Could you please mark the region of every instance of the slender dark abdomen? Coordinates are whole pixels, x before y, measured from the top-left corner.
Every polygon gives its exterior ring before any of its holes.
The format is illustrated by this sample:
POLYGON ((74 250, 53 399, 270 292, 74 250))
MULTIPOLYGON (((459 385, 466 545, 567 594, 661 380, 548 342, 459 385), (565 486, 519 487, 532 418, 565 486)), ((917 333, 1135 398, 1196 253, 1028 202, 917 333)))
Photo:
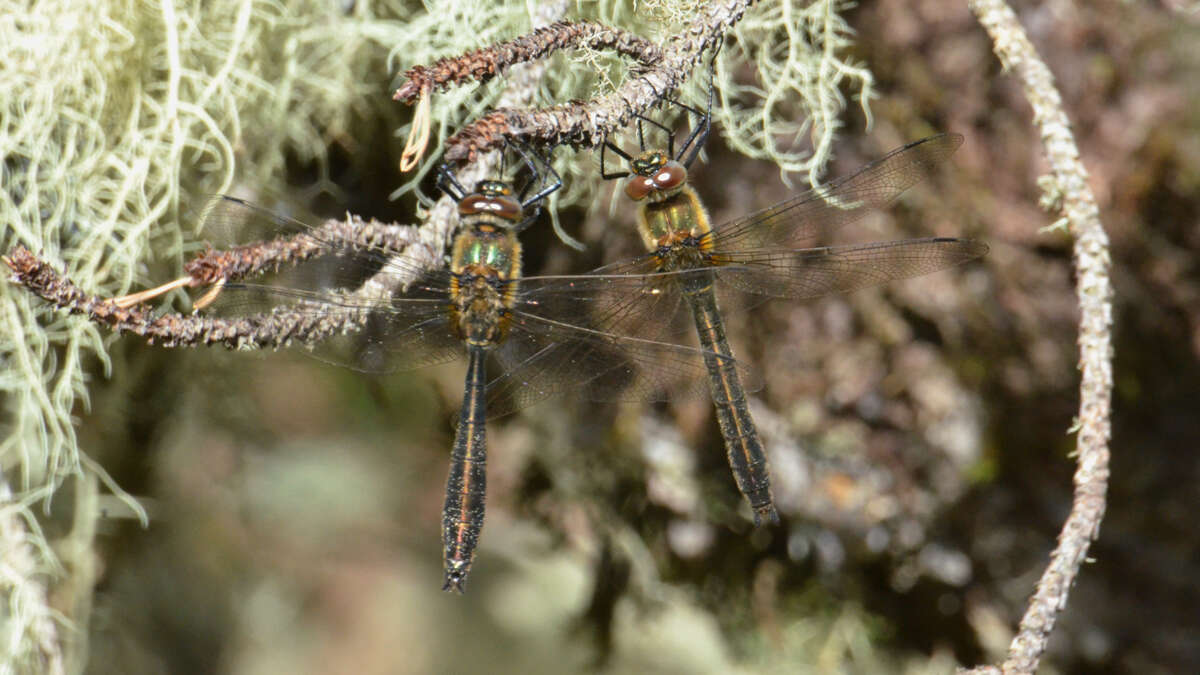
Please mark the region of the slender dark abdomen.
POLYGON ((754 510, 756 524, 778 521, 771 494, 766 457, 748 408, 746 397, 725 333, 724 324, 718 308, 710 274, 691 278, 685 284, 685 294, 688 299, 698 333, 710 379, 710 387, 719 425, 726 444, 728 459, 740 490, 754 510))
POLYGON ((443 589, 462 592, 484 521, 486 491, 485 376, 486 351, 480 347, 468 345, 468 367, 460 419, 453 447, 443 515, 443 530, 445 577, 443 589))

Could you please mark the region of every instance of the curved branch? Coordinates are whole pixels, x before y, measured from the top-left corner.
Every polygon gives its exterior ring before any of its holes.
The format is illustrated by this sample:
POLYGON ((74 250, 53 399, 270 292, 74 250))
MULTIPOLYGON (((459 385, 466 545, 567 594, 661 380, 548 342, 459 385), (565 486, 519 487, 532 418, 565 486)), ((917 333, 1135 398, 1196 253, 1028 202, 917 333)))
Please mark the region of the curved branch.
POLYGON ((507 42, 489 46, 456 57, 444 58, 429 66, 416 66, 403 73, 407 81, 395 91, 393 99, 411 104, 423 91, 431 91, 471 82, 484 83, 502 74, 512 65, 537 60, 555 51, 574 46, 596 49, 609 49, 632 58, 644 66, 651 66, 661 61, 664 56, 656 45, 632 33, 592 22, 559 21, 507 42))
MULTIPOLYGON (((1059 613, 1065 607, 1069 591, 1092 541, 1097 537, 1105 509, 1110 453, 1108 444, 1111 433, 1110 413, 1112 382, 1112 289, 1109 272, 1110 258, 1108 237, 1101 223, 1095 198, 1087 184, 1087 177, 1050 70, 1040 58, 1011 9, 1003 0, 969 0, 968 4, 990 36, 1001 63, 1021 80, 1038 124, 1051 168, 1055 199, 1060 199, 1070 232, 1075 236, 1074 252, 1080 317, 1079 337, 1081 377, 1074 501, 1048 566, 1042 576, 1001 669, 1005 673, 1034 673, 1059 613)), ((976 672, 995 672, 994 666, 976 672)))
POLYGON ((656 64, 646 64, 639 76, 629 79, 611 94, 587 101, 569 103, 542 109, 500 108, 460 130, 445 141, 445 161, 454 164, 473 162, 479 153, 500 147, 507 140, 546 145, 568 144, 576 148, 595 147, 608 135, 630 123, 635 116, 657 104, 665 94, 679 87, 706 50, 720 43, 728 29, 737 22, 755 0, 727 0, 711 4, 692 24, 666 41, 662 48, 662 59, 656 64))

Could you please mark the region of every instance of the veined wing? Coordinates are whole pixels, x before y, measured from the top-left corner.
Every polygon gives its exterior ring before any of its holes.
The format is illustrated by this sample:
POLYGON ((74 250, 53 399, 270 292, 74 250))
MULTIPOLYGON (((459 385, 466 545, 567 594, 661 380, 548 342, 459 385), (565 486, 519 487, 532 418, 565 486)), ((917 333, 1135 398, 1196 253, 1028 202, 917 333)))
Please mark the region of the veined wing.
MULTIPOLYGON (((588 400, 605 401, 621 400, 656 401, 685 396, 708 395, 707 373, 701 349, 637 337, 621 336, 546 317, 522 312, 515 314, 508 338, 496 352, 505 372, 489 384, 489 414, 501 415, 527 406, 554 394, 572 393, 588 400)), ((757 380, 748 368, 738 364, 739 372, 754 390, 757 380)))
MULTIPOLYGON (((696 346, 695 330, 680 292, 680 283, 690 272, 639 274, 598 274, 534 277, 522 280, 508 339, 497 352, 507 372, 490 385, 494 401, 512 411, 558 392, 574 391, 589 400, 662 400, 667 397, 706 394, 708 385, 703 351, 696 346)), ((748 391, 756 390, 761 384, 755 372, 740 364, 738 369, 748 391)), ((611 271, 612 265, 597 272, 611 271)))
POLYGON ((318 225, 306 223, 234 197, 216 195, 208 201, 201 214, 204 233, 212 245, 223 248, 203 252, 185 266, 193 277, 221 278, 237 280, 305 262, 310 277, 319 271, 324 287, 353 287, 380 273, 389 277, 393 286, 409 283, 429 269, 431 257, 439 264, 441 253, 430 254, 415 227, 368 222, 325 221, 318 225))
POLYGON ((717 254, 729 267, 716 267, 719 280, 745 292, 776 297, 801 298, 814 298, 837 292, 847 292, 896 280, 916 277, 957 265, 982 256, 988 252, 988 245, 974 240, 950 238, 925 238, 900 241, 791 250, 755 250, 717 254))
POLYGON ((858 220, 871 210, 883 208, 893 201, 904 191, 924 178, 931 169, 947 159, 964 142, 960 134, 942 134, 908 144, 865 166, 852 175, 834 180, 821 187, 809 190, 773 206, 714 228, 713 245, 716 250, 740 250, 777 247, 796 248, 804 242, 858 220))
POLYGON ((362 290, 309 290, 286 285, 248 284, 227 284, 212 307, 204 312, 219 319, 257 322, 306 346, 314 357, 330 363, 365 372, 384 373, 418 368, 458 358, 464 354, 463 345, 450 328, 446 309, 448 294, 446 271, 427 273, 402 293, 394 296, 372 295, 362 290))
POLYGON ((578 275, 529 277, 521 280, 516 309, 536 316, 560 320, 606 333, 622 336, 631 336, 650 340, 676 342, 690 325, 682 319, 683 304, 680 294, 680 283, 686 273, 639 272, 646 268, 638 259, 600 268, 592 273, 578 275))
POLYGON ((408 227, 328 221, 314 226, 233 197, 215 196, 206 205, 203 217, 204 228, 218 243, 262 237, 261 241, 204 253, 188 264, 190 274, 206 270, 213 279, 253 278, 253 282, 224 282, 206 314, 224 319, 259 322, 295 342, 305 343, 317 359, 367 372, 387 372, 411 369, 456 358, 462 354, 462 345, 448 328, 446 310, 450 277, 445 270, 428 270, 427 263, 405 253, 416 230, 408 227))

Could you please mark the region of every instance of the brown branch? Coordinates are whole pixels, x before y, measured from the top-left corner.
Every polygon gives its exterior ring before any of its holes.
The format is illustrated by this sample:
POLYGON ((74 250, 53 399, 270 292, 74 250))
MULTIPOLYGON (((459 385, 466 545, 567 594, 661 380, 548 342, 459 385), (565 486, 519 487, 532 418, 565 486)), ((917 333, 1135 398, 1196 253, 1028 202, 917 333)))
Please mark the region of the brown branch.
MULTIPOLYGON (((320 226, 294 234, 221 250, 210 248, 184 264, 186 275, 155 288, 111 299, 118 307, 129 308, 177 288, 219 285, 264 273, 278 271, 283 265, 295 265, 330 252, 370 251, 381 257, 404 254, 418 238, 416 228, 382 223, 375 220, 365 221, 356 215, 344 220, 330 219, 320 226)), ((240 204, 246 204, 240 200, 223 196, 218 199, 240 204)), ((206 303, 197 303, 195 308, 200 310, 206 303)))
MULTIPOLYGON (((1069 591, 1092 542, 1098 535, 1104 513, 1109 469, 1110 410, 1112 382, 1112 290, 1109 272, 1110 258, 1108 237, 1100 221, 1099 210, 1087 180, 1053 76, 1028 39, 1015 14, 1003 0, 969 0, 969 6, 989 34, 1001 63, 1022 81, 1042 136, 1057 193, 1074 239, 1078 302, 1081 310, 1079 339, 1081 376, 1074 500, 1058 541, 1000 670, 1005 673, 1034 673, 1060 611, 1066 606, 1069 591)), ((996 672, 992 666, 975 672, 996 672)))
POLYGON ((394 100, 411 103, 423 93, 471 82, 484 83, 503 73, 512 65, 537 60, 548 54, 570 47, 583 47, 593 49, 607 49, 632 58, 644 67, 652 66, 662 60, 663 54, 656 45, 632 33, 590 22, 559 21, 507 42, 496 44, 454 57, 444 58, 429 66, 416 66, 403 73, 407 80, 393 95, 394 100))
POLYGON ((738 21, 754 0, 726 0, 712 3, 692 24, 666 41, 662 48, 662 60, 645 68, 637 77, 630 78, 611 94, 584 102, 574 102, 542 109, 500 108, 460 130, 445 141, 445 160, 453 164, 473 162, 479 153, 498 148, 510 140, 550 146, 564 144, 577 148, 596 147, 610 134, 629 124, 636 114, 641 114, 661 101, 662 97, 682 85, 705 50, 719 44, 730 27, 738 21))
POLYGON ((279 269, 282 265, 294 265, 335 250, 358 251, 376 251, 383 255, 393 255, 403 252, 413 241, 413 228, 380 223, 374 220, 365 221, 355 216, 348 220, 329 220, 311 233, 306 232, 221 250, 209 249, 186 263, 184 269, 192 281, 191 286, 209 285, 222 281, 232 281, 279 269))
POLYGON ((339 307, 323 303, 319 312, 305 312, 302 306, 284 307, 271 312, 236 318, 224 318, 194 315, 168 314, 156 318, 147 306, 122 307, 111 300, 88 294, 23 246, 19 246, 2 260, 13 272, 12 280, 58 308, 82 315, 117 332, 128 332, 147 338, 150 342, 170 347, 220 344, 232 349, 249 348, 278 348, 297 343, 311 345, 332 336, 356 330, 367 321, 370 310, 368 303, 349 302, 339 307))

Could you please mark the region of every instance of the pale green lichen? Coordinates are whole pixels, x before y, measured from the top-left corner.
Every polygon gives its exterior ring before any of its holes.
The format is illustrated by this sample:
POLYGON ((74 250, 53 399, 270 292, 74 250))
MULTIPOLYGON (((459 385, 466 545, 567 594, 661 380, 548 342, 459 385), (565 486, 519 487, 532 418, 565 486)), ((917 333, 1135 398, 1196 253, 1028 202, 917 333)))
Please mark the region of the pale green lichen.
POLYGON ((719 58, 717 72, 719 106, 714 121, 731 147, 747 156, 765 159, 777 165, 782 173, 797 172, 807 173, 810 182, 817 183, 828 160, 846 101, 842 90, 854 92, 870 124, 869 101, 872 95, 873 77, 865 67, 850 60, 845 54, 852 46, 852 30, 837 12, 849 4, 832 0, 802 6, 792 2, 762 3, 733 28, 734 40, 728 40, 719 58), (738 81, 733 74, 745 63, 755 64, 756 78, 750 82, 738 81), (781 31, 787 39, 778 39, 781 31))

